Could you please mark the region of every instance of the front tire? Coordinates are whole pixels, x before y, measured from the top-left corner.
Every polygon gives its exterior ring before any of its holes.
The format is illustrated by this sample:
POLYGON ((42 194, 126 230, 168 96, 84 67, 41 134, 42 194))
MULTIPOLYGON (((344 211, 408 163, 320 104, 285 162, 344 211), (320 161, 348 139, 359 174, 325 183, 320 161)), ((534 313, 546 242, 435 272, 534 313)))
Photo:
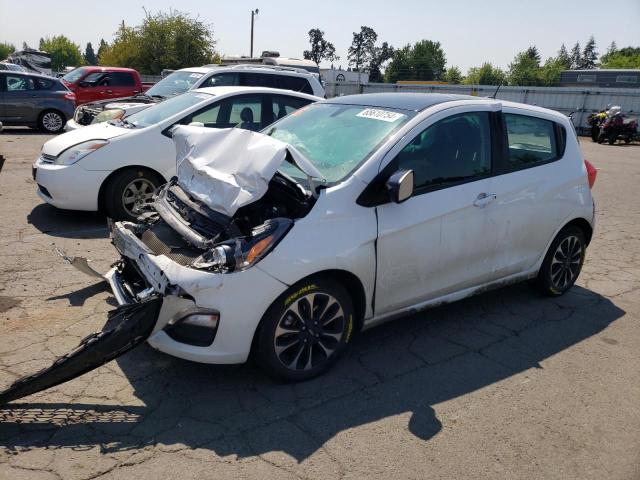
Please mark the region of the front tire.
POLYGON ((58 111, 54 110, 46 110, 39 115, 38 122, 38 128, 42 131, 46 133, 51 133, 53 134, 61 132, 63 130, 66 123, 66 119, 63 114, 58 111))
POLYGON ((553 296, 559 296, 564 294, 573 286, 579 275, 584 262, 586 250, 586 242, 584 233, 579 227, 570 226, 565 228, 559 233, 551 244, 537 276, 532 282, 533 287, 544 295, 553 296))
POLYGON ((354 327, 354 312, 352 300, 345 288, 337 282, 321 277, 312 277, 291 287, 274 302, 262 318, 257 334, 254 355, 257 364, 269 375, 277 379, 287 381, 303 381, 314 377, 326 371, 338 358, 352 338, 354 327))
POLYGON ((143 168, 129 168, 116 173, 113 177, 109 179, 103 194, 102 202, 106 215, 116 220, 120 220, 135 221, 139 215, 143 212, 145 205, 150 203, 157 188, 165 182, 156 174, 143 168))

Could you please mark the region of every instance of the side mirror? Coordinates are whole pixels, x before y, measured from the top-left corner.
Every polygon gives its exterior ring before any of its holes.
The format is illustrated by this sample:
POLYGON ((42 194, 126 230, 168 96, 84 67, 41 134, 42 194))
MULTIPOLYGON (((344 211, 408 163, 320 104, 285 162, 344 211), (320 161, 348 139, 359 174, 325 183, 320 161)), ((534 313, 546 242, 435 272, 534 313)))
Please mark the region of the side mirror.
POLYGON ((205 124, 202 122, 191 122, 187 125, 190 126, 201 127, 205 127, 205 124))
POLYGON ((391 201, 395 203, 402 203, 413 195, 414 178, 413 170, 400 170, 390 176, 386 183, 386 187, 391 201))
POLYGON ((94 85, 90 82, 88 82, 83 80, 83 81, 78 82, 78 86, 81 87, 86 88, 91 87, 94 85))

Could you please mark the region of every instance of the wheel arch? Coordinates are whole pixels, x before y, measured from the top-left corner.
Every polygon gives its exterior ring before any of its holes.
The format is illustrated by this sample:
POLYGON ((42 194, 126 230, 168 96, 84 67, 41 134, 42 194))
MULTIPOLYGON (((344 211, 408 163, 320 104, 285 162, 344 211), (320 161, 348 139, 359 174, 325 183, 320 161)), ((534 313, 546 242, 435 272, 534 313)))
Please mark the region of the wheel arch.
POLYGON ((142 170, 149 172, 161 179, 162 184, 167 182, 164 176, 154 169, 149 167, 138 165, 128 165, 119 168, 110 173, 104 180, 100 186, 98 194, 98 210, 104 211, 104 193, 107 186, 113 179, 115 176, 124 171, 133 169, 142 170))
POLYGON ((585 219, 581 217, 578 217, 566 223, 560 231, 561 231, 570 226, 574 226, 582 230, 585 236, 586 243, 588 247, 593 235, 593 228, 591 224, 585 219))

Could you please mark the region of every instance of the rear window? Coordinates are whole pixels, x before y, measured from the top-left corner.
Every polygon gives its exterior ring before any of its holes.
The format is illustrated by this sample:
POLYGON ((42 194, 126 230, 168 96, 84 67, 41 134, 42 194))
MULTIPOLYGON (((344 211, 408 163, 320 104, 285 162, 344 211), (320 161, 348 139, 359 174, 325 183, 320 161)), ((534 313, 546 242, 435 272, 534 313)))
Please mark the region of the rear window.
POLYGON ((307 80, 308 79, 292 76, 279 75, 280 88, 304 93, 313 94, 313 91, 307 80))
POLYGON ((36 90, 49 90, 53 88, 53 86, 57 84, 58 83, 52 80, 40 78, 33 78, 36 90))
POLYGON ((556 128, 554 122, 540 118, 515 114, 504 114, 507 129, 509 156, 508 160, 510 169, 517 169, 544 163, 557 159, 559 151, 556 135, 556 128))

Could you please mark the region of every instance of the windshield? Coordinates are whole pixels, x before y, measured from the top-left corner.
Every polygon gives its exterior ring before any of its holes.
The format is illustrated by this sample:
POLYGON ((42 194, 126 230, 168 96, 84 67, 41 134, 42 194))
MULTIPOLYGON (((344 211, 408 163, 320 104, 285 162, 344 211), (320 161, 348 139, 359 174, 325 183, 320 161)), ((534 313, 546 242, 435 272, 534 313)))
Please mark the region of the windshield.
POLYGON ((169 75, 157 83, 145 93, 149 96, 161 96, 165 97, 177 95, 185 92, 191 89, 194 85, 204 74, 187 71, 178 71, 169 75))
POLYGON ((212 99, 213 95, 200 92, 189 92, 150 107, 127 117, 125 123, 134 127, 144 128, 167 119, 197 104, 205 102, 212 99))
POLYGON ((83 67, 81 67, 73 70, 62 77, 62 79, 70 83, 74 83, 82 77, 85 73, 87 69, 83 67))
MULTIPOLYGON (((291 114, 272 126, 265 129, 264 133, 295 147, 308 158, 311 163, 322 173, 325 180, 331 183, 341 180, 361 164, 387 137, 410 119, 415 114, 409 111, 377 108, 358 105, 350 105, 324 103, 310 105, 291 114)), ((280 169, 285 173, 294 177, 300 177, 300 172, 292 166, 286 165, 280 169)))

